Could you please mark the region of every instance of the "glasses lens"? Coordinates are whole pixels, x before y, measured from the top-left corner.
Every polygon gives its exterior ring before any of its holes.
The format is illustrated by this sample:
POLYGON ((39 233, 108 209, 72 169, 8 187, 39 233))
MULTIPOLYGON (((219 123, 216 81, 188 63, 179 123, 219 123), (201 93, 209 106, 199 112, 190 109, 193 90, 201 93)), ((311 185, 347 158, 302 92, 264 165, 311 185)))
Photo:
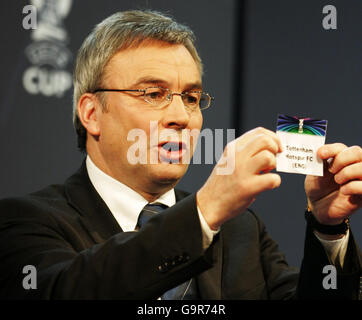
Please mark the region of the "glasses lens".
POLYGON ((183 99, 185 105, 195 110, 195 109, 200 108, 201 110, 204 109, 208 108, 210 104, 210 96, 207 94, 197 91, 193 91, 195 92, 189 92, 184 94, 183 99))
POLYGON ((149 88, 146 88, 145 90, 144 99, 148 102, 152 104, 158 105, 162 103, 166 98, 168 93, 166 89, 158 87, 153 87, 149 88))
POLYGON ((201 110, 208 108, 210 104, 211 100, 209 95, 204 93, 202 93, 200 99, 199 105, 201 110))

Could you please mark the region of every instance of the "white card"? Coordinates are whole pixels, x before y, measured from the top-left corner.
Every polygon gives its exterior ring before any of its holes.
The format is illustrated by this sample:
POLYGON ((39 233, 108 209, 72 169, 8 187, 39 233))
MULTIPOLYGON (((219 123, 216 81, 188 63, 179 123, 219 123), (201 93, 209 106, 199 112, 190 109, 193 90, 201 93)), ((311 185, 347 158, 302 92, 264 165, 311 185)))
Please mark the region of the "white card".
POLYGON ((323 176, 323 162, 317 155, 317 150, 325 144, 327 121, 308 118, 301 118, 284 115, 278 115, 277 134, 281 141, 283 148, 283 152, 277 154, 276 161, 277 161, 276 170, 282 172, 305 174, 319 176, 323 176))

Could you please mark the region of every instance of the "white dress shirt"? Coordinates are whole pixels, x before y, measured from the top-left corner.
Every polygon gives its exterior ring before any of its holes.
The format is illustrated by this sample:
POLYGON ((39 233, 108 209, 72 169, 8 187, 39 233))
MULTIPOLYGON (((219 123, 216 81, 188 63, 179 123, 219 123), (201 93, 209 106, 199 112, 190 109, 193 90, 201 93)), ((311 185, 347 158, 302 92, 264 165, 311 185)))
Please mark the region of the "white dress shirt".
POLYGON ((332 263, 336 263, 335 262, 338 256, 339 258, 339 262, 342 267, 343 267, 345 255, 347 250, 349 237, 349 231, 348 229, 346 235, 341 238, 342 239, 332 240, 325 240, 320 238, 316 232, 314 232, 315 235, 322 244, 323 245, 326 252, 332 263))
MULTIPOLYGON (((140 213, 148 201, 135 191, 124 184, 106 174, 95 165, 88 155, 86 159, 86 166, 90 180, 96 190, 104 201, 123 231, 134 231, 136 228, 138 217, 140 213)), ((339 257, 341 266, 343 266, 344 259, 347 248, 349 234, 349 230, 343 238, 336 240, 323 240, 315 233, 316 236, 323 245, 332 263, 339 257)), ((206 250, 212 242, 214 235, 220 231, 215 231, 210 228, 204 218, 199 208, 197 206, 202 232, 202 239, 203 249, 206 250)), ((174 189, 171 189, 162 195, 154 202, 158 202, 170 207, 176 203, 176 199, 174 189)))

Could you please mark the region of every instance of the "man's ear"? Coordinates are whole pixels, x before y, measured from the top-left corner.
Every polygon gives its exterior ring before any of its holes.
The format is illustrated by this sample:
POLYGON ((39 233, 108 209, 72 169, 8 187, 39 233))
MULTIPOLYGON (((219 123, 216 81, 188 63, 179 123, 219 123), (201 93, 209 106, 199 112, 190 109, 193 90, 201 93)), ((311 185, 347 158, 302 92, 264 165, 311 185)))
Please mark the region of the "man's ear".
POLYGON ((98 116, 100 112, 102 107, 99 101, 95 95, 90 93, 84 93, 80 98, 77 105, 78 115, 81 122, 84 127, 90 135, 95 136, 99 136, 100 134, 99 116, 98 116))

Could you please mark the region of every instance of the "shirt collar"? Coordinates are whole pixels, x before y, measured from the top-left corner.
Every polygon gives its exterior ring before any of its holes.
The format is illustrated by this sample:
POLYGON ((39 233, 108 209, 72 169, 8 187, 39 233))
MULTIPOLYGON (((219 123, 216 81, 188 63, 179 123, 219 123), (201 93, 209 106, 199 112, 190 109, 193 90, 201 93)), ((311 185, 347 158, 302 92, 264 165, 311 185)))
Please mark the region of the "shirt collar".
MULTIPOLYGON (((88 155, 86 159, 86 165, 89 177, 91 182, 121 227, 124 232, 135 230, 139 214, 148 202, 148 201, 135 191, 119 181, 106 174, 95 165, 88 155)), ((171 189, 162 195, 156 200, 153 202, 158 202, 171 207, 176 203, 176 199, 174 189, 171 189)))

